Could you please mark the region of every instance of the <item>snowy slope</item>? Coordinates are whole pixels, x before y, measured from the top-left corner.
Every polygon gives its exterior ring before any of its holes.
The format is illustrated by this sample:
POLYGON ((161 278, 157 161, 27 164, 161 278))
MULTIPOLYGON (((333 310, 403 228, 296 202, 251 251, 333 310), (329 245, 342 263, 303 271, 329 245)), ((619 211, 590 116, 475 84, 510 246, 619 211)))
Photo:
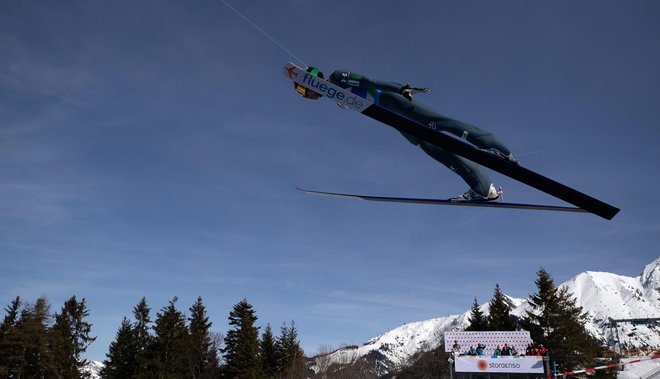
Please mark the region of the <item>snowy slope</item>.
MULTIPOLYGON (((560 285, 573 293, 578 302, 588 314, 587 330, 604 341, 611 342, 616 333, 608 327, 609 318, 618 319, 643 318, 660 318, 660 256, 646 266, 640 276, 628 277, 602 272, 584 272, 560 285)), ((366 356, 377 357, 380 364, 379 374, 385 373, 389 370, 411 364, 411 359, 415 353, 432 350, 440 344, 444 332, 462 330, 467 327, 470 309, 462 314, 409 323, 373 338, 361 346, 356 346, 340 349, 328 355, 316 357, 317 364, 311 368, 316 370, 331 363, 350 363, 366 356)), ((618 327, 618 339, 628 347, 638 346, 660 347, 660 328, 640 325, 634 327, 629 324, 618 327)), ((513 315, 522 316, 530 307, 526 299, 515 299, 507 296, 513 315)), ((484 313, 488 314, 488 302, 479 307, 484 313)))
MULTIPOLYGON (((655 378, 660 377, 660 359, 653 360, 648 360, 640 362, 635 364, 625 365, 623 371, 618 373, 618 379, 629 379, 652 378, 656 375, 659 375, 655 378)), ((622 359, 623 362, 629 361, 641 358, 649 358, 647 357, 630 357, 632 358, 622 359)))
POLYGON ((348 364, 353 362, 357 359, 376 351, 382 354, 383 366, 387 368, 400 367, 408 363, 409 358, 419 351, 426 351, 434 349, 438 346, 445 330, 455 330, 461 325, 456 316, 448 316, 425 321, 410 323, 371 339, 361 346, 344 348, 332 353, 329 357, 331 362, 348 364))
POLYGON ((83 368, 83 371, 89 375, 89 379, 98 379, 101 377, 100 373, 103 367, 103 363, 98 361, 88 361, 87 365, 83 368))
MULTIPOLYGON (((592 334, 611 343, 617 331, 608 329, 609 318, 616 319, 631 319, 654 318, 660 317, 660 257, 646 267, 641 275, 633 278, 602 272, 587 272, 580 274, 563 284, 572 292, 580 304, 589 314, 589 321, 587 326, 592 334)), ((651 328, 646 325, 621 324, 618 329, 619 340, 628 347, 651 346, 660 346, 660 331, 657 327, 651 328)))

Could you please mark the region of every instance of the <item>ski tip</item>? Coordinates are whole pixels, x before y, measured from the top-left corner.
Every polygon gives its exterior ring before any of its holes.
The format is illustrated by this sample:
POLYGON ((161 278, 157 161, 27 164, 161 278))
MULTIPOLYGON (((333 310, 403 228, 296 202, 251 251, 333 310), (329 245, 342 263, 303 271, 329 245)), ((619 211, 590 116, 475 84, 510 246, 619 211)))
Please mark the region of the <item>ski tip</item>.
POLYGON ((611 207, 605 211, 598 214, 596 214, 608 220, 612 220, 620 211, 620 209, 615 207, 611 207))

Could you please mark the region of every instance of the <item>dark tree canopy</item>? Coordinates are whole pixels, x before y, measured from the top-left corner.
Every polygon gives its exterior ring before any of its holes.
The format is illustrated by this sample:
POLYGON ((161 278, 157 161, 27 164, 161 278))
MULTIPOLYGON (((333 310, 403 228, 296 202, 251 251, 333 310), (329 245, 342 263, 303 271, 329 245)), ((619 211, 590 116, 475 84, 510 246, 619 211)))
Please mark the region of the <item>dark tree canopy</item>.
POLYGON ((288 325, 284 323, 281 327, 280 335, 277 339, 275 345, 279 362, 280 372, 283 378, 296 378, 304 376, 304 353, 300 346, 294 321, 292 320, 288 325))
POLYGON ((534 341, 542 344, 549 349, 550 356, 561 366, 562 370, 572 370, 595 361, 594 358, 601 353, 600 345, 586 332, 585 325, 587 315, 580 306, 578 306, 574 297, 565 287, 561 288, 555 287, 553 279, 544 268, 539 268, 535 282, 537 289, 537 293, 530 295, 529 300, 532 310, 528 311, 523 323, 525 328, 529 330, 534 341))
POLYGON ((475 297, 471 308, 468 328, 467 326, 466 331, 483 331, 487 330, 488 326, 488 319, 481 310, 476 297, 475 297))
POLYGON ((75 377, 81 373, 88 362, 80 356, 96 338, 91 336, 91 325, 85 320, 89 315, 89 311, 86 306, 85 299, 78 301, 75 295, 67 300, 59 313, 55 314, 55 321, 50 331, 50 348, 53 359, 54 366, 58 376, 65 377, 75 377))
POLYGON ((509 309, 505 295, 502 292, 499 284, 496 284, 493 297, 489 304, 489 314, 487 318, 488 324, 488 329, 492 331, 512 331, 516 329, 516 325, 510 314, 509 309))
POLYGON ((279 359, 275 344, 275 341, 270 324, 267 325, 259 342, 259 355, 261 363, 261 367, 264 377, 269 378, 275 378, 279 371, 279 359))
POLYGON ((215 369, 218 361, 216 348, 212 341, 210 329, 212 325, 206 313, 206 308, 203 303, 202 298, 198 297, 194 304, 190 309, 189 326, 189 353, 190 357, 189 362, 189 374, 190 378, 199 378, 210 377, 215 369))
POLYGON ((257 319, 256 313, 245 298, 233 307, 229 317, 229 324, 231 328, 226 334, 225 341, 225 346, 222 350, 226 363, 226 372, 230 377, 239 378, 258 378, 261 374, 261 367, 258 354, 259 348, 258 340, 259 334, 258 327, 254 326, 257 319))
POLYGON ((113 379, 130 378, 137 374, 138 370, 138 354, 136 343, 135 332, 129 319, 124 317, 118 330, 115 339, 109 346, 109 351, 106 355, 107 359, 103 362, 104 366, 101 372, 102 378, 113 379))

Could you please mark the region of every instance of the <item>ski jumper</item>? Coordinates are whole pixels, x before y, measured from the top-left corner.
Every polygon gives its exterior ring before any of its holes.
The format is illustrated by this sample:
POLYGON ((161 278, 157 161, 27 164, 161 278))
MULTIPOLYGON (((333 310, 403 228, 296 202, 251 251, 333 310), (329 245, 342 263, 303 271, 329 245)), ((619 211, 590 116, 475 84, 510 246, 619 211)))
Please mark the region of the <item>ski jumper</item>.
MULTIPOLYGON (((449 118, 436 112, 419 102, 406 99, 401 93, 405 86, 398 83, 375 80, 347 70, 341 69, 333 72, 328 81, 342 88, 356 88, 367 92, 373 97, 375 103, 396 113, 428 126, 432 129, 449 133, 466 140, 481 149, 495 148, 506 155, 510 154, 510 150, 505 146, 491 133, 473 125, 449 118)), ((459 175, 470 187, 476 193, 486 197, 490 186, 492 182, 480 166, 449 151, 405 133, 401 132, 408 141, 419 147, 427 154, 459 175)))

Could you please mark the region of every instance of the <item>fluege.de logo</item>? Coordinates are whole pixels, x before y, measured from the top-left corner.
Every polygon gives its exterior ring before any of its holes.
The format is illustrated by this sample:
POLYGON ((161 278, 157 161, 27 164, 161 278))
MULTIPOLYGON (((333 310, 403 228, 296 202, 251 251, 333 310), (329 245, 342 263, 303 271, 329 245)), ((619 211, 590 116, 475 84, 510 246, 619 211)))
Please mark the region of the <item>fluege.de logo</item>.
POLYGON ((303 78, 302 82, 315 91, 333 100, 339 101, 359 110, 362 110, 367 104, 360 97, 351 95, 347 96, 346 92, 339 91, 323 82, 323 81, 308 73, 303 78))

